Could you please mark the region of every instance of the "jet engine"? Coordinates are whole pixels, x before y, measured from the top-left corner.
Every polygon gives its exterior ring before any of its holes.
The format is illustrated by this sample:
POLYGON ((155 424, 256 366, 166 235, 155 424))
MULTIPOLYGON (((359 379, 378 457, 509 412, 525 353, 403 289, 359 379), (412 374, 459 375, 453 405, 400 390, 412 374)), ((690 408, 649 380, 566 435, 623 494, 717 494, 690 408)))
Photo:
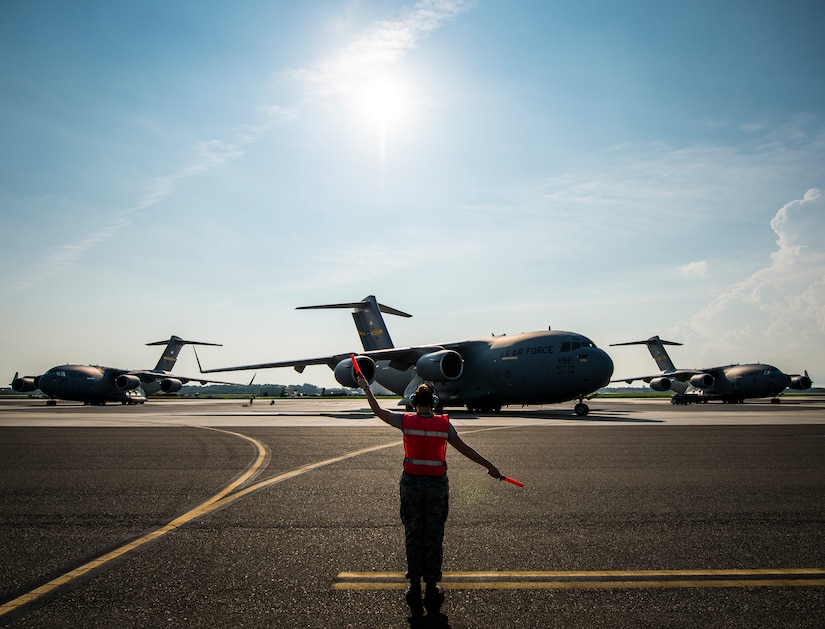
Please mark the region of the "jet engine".
POLYGON ((806 370, 805 375, 795 375, 789 376, 789 381, 788 388, 796 390, 805 390, 809 389, 812 385, 812 381, 808 374, 806 370))
POLYGON ((166 378, 161 380, 160 384, 161 390, 165 393, 171 393, 178 392, 182 387, 182 383, 180 380, 173 378, 166 378))
MULTIPOLYGON (((351 358, 346 358, 337 365, 334 370, 334 377, 342 386, 351 388, 358 387, 355 371, 351 358)), ((356 358, 359 368, 367 382, 371 384, 375 380, 376 367, 375 362, 370 358, 366 356, 357 356, 356 358)))
POLYGON ((714 377, 709 374, 705 373, 703 374, 696 374, 691 377, 689 381, 692 386, 699 389, 703 389, 712 387, 715 381, 714 377))
POLYGON ((115 383, 116 387, 121 390, 130 390, 138 388, 141 384, 140 380, 137 376, 128 374, 121 374, 116 378, 115 383))
POLYGON ((420 357, 416 363, 416 369, 419 375, 425 380, 436 382, 441 382, 459 379, 463 372, 463 359, 459 353, 453 350, 441 350, 441 351, 430 353, 420 357))
POLYGON ((655 391, 662 392, 671 390, 672 380, 666 377, 658 377, 660 378, 655 378, 650 381, 650 387, 655 391))
POLYGON ((33 377, 29 376, 23 377, 18 377, 16 375, 11 384, 12 389, 16 392, 21 393, 25 393, 35 391, 38 387, 38 377, 33 377))

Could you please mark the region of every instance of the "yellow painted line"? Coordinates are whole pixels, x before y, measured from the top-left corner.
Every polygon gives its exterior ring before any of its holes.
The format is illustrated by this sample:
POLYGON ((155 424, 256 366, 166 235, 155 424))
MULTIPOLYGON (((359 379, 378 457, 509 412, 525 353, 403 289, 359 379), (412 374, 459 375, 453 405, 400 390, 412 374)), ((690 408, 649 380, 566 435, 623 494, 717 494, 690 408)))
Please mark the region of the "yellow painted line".
POLYGON ((34 601, 77 579, 81 578, 109 563, 163 536, 194 519, 216 509, 221 499, 245 482, 258 471, 266 459, 266 448, 261 442, 242 434, 214 428, 206 429, 237 436, 252 443, 257 449, 256 459, 243 474, 216 494, 182 515, 174 519, 162 527, 86 563, 0 606, 0 617, 34 601))
POLYGON ((371 452, 391 447, 402 445, 403 441, 396 441, 391 443, 373 446, 321 461, 309 464, 281 474, 253 485, 237 492, 222 499, 214 507, 219 508, 251 493, 261 489, 295 477, 310 471, 355 457, 371 452))
MULTIPOLYGON (((503 578, 593 578, 616 577, 654 577, 677 576, 748 576, 771 575, 812 575, 825 577, 825 569, 813 568, 788 568, 786 569, 713 569, 705 570, 697 569, 675 570, 614 570, 592 571, 445 571, 442 576, 446 579, 472 578, 476 579, 503 578)), ((379 580, 384 579, 405 579, 405 572, 371 572, 339 572, 337 579, 348 579, 379 580)))
MULTIPOLYGON (((443 581, 439 584, 445 589, 475 590, 488 589, 500 590, 601 589, 690 588, 771 587, 825 587, 825 579, 776 579, 774 580, 707 580, 621 581, 517 581, 449 582, 443 581)), ((334 583, 331 589, 336 590, 359 591, 404 590, 409 584, 405 582, 377 582, 373 583, 334 583)))
MULTIPOLYGON (((513 590, 580 589, 701 588, 746 587, 825 587, 825 570, 814 568, 788 568, 784 569, 661 570, 556 571, 507 571, 445 572, 441 585, 446 589, 465 589, 469 590, 490 589, 513 590), (747 578, 743 577, 772 577, 768 578, 747 578)), ((408 587, 403 572, 340 572, 332 586, 333 590, 400 590, 408 587)))

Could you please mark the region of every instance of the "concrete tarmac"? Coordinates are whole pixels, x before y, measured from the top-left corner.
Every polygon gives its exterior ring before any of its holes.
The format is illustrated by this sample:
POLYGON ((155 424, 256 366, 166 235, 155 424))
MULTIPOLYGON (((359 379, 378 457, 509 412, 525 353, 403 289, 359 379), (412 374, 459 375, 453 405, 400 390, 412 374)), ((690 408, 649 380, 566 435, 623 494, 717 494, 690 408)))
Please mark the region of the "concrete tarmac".
POLYGON ((150 401, 140 406, 87 407, 66 403, 50 408, 35 400, 0 401, 0 625, 12 627, 442 627, 463 628, 626 627, 825 627, 825 399, 787 396, 779 406, 762 400, 739 405, 671 406, 667 400, 591 400, 591 415, 578 419, 569 405, 512 409, 489 415, 450 411, 461 436, 509 475, 526 483, 523 489, 489 478, 482 469, 450 449, 451 508, 445 541, 443 615, 411 624, 403 598, 405 565, 397 488, 402 455, 400 433, 372 417, 363 399, 248 401, 150 401))

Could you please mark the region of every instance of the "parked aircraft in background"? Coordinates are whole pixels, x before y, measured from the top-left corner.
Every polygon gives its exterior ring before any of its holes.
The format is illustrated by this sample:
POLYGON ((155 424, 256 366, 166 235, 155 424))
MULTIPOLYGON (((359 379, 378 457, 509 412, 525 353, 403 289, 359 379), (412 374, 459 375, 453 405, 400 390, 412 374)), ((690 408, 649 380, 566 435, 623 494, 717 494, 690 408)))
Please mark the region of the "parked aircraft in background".
MULTIPOLYGON (((471 411, 499 411, 503 405, 556 403, 576 399, 575 411, 577 415, 585 415, 590 411, 583 399, 609 382, 613 369, 611 358, 587 338, 577 333, 549 330, 455 342, 397 348, 392 343, 381 313, 407 317, 411 315, 381 304, 371 295, 359 302, 302 307, 298 309, 325 309, 354 308, 352 315, 364 349, 355 358, 368 381, 375 381, 395 394, 402 395, 406 404, 419 383, 432 382, 437 390, 440 406, 466 406, 471 411)), ((292 367, 301 373, 306 366, 324 364, 334 371, 336 380, 344 387, 358 387, 349 352, 317 358, 200 370, 204 373, 283 367, 292 367)))
POLYGON ((191 381, 206 383, 236 384, 218 381, 174 375, 171 371, 175 364, 180 350, 185 344, 219 346, 219 344, 188 341, 174 335, 167 341, 152 342, 146 345, 167 345, 154 370, 129 370, 91 365, 79 365, 69 364, 53 367, 41 375, 20 377, 16 373, 11 385, 15 392, 32 392, 38 389, 51 398, 46 404, 55 405, 57 399, 78 401, 88 404, 102 405, 108 402, 120 402, 124 404, 141 404, 145 402, 147 394, 176 392, 185 384, 191 381))
POLYGON ((610 346, 646 345, 661 372, 657 374, 615 380, 611 382, 625 382, 629 384, 636 380, 643 380, 655 391, 675 391, 670 401, 674 404, 702 403, 712 400, 721 400, 727 403, 740 403, 750 398, 772 397, 772 403, 779 403, 778 395, 786 389, 807 390, 813 385, 808 373, 788 375, 773 366, 765 364, 735 364, 704 369, 676 369, 665 349, 665 345, 682 345, 676 342, 661 340, 659 336, 654 336, 646 340, 614 344, 610 346))

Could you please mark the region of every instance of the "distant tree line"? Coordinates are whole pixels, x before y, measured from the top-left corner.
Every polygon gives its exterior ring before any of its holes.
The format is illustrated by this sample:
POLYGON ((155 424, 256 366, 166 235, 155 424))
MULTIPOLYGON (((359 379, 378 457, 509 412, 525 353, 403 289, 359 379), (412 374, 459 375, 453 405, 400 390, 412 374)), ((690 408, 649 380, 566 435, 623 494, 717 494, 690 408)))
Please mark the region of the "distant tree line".
POLYGON ((308 383, 299 385, 263 384, 241 385, 225 385, 221 384, 199 385, 184 385, 177 394, 183 396, 220 396, 257 397, 291 397, 296 396, 353 395, 361 392, 357 389, 348 389, 340 387, 334 388, 324 388, 308 383))

